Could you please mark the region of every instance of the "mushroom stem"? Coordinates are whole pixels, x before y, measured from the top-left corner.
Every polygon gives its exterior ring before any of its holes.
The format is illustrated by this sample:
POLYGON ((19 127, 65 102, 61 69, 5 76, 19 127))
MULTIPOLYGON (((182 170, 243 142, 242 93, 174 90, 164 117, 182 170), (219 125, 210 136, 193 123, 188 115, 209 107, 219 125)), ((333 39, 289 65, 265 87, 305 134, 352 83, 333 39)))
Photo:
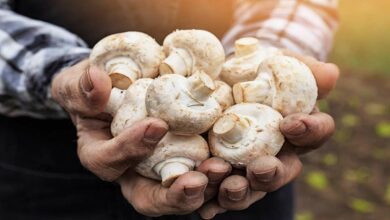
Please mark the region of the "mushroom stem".
POLYGON ((215 89, 215 85, 213 81, 208 75, 203 72, 197 72, 190 77, 188 78, 189 86, 189 92, 192 97, 193 98, 198 101, 202 101, 208 98, 213 93, 215 89))
POLYGON ((136 63, 131 59, 123 57, 120 57, 112 59, 106 63, 106 69, 111 79, 113 87, 125 90, 135 81, 139 78, 140 78, 140 70, 136 63))
POLYGON ((109 115, 115 116, 116 113, 122 104, 125 95, 125 91, 117 88, 113 88, 111 91, 111 93, 107 104, 105 108, 105 112, 111 114, 109 115))
POLYGON ((242 118, 235 114, 231 113, 227 114, 226 114, 218 120, 215 124, 213 128, 213 132, 218 136, 222 138, 221 139, 230 144, 234 144, 238 142, 243 139, 250 126, 248 121, 242 118))
POLYGON ((270 83, 265 80, 254 80, 256 81, 251 81, 238 83, 233 86, 233 93, 234 99, 236 103, 240 103, 244 102, 251 103, 265 103, 271 94, 270 89, 271 91, 270 83))
POLYGON ((192 59, 190 55, 186 50, 182 49, 174 49, 166 59, 161 63, 160 68, 160 73, 161 75, 168 74, 177 74, 185 76, 191 75, 190 68, 192 64, 192 59))
POLYGON ((235 44, 235 54, 238 56, 244 56, 255 52, 259 43, 259 40, 255 38, 249 37, 245 37, 247 38, 242 38, 236 41, 235 44))
POLYGON ((174 182, 176 178, 185 173, 190 171, 191 169, 192 171, 195 166, 195 162, 192 160, 187 158, 181 157, 175 157, 168 159, 157 164, 153 168, 156 173, 161 176, 162 184, 164 187, 168 187, 174 182))

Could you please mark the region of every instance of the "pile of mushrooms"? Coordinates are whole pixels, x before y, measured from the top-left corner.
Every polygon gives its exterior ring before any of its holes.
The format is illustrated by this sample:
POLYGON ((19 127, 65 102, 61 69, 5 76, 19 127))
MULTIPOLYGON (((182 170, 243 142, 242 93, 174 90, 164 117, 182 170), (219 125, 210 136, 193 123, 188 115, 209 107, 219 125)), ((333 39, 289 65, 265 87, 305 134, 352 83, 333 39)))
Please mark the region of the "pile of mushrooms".
POLYGON ((112 115, 111 132, 114 137, 138 121, 150 117, 160 118, 169 125, 169 131, 156 147, 152 155, 139 163, 135 169, 140 174, 146 177, 162 181, 162 185, 168 187, 179 176, 193 169, 212 155, 223 158, 238 168, 245 167, 249 162, 262 155, 276 155, 284 143, 284 138, 279 129, 279 124, 285 115, 297 112, 309 113, 313 109, 317 93, 317 88, 313 75, 305 65, 294 58, 284 56, 277 48, 262 47, 256 38, 243 38, 236 41, 235 54, 226 61, 223 48, 219 40, 211 33, 201 30, 179 30, 167 35, 161 47, 151 36, 138 32, 128 32, 108 36, 96 44, 90 55, 90 62, 108 73, 112 82, 112 90, 105 112, 112 115), (209 131, 208 142, 200 135, 209 131))

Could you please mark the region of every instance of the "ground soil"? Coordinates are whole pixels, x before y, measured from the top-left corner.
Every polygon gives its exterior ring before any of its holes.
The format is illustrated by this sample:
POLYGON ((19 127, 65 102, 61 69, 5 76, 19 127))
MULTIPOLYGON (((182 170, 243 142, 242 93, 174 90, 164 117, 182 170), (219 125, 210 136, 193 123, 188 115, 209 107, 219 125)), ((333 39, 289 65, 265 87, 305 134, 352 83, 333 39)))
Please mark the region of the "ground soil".
POLYGON ((386 220, 390 218, 390 140, 386 131, 382 131, 390 122, 390 79, 389 75, 358 73, 351 71, 344 71, 335 91, 328 99, 328 101, 320 103, 321 108, 335 118, 337 130, 331 140, 320 149, 303 156, 304 170, 296 182, 297 206, 296 220, 331 220, 386 220))

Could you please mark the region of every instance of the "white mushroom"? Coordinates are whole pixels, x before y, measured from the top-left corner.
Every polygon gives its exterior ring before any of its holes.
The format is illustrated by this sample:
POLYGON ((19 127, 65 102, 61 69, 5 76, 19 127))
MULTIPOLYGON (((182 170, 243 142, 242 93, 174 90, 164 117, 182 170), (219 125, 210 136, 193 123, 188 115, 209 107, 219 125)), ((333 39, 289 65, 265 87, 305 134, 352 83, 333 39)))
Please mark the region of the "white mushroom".
POLYGON ((232 93, 232 89, 229 85, 222 81, 217 80, 215 81, 214 81, 216 88, 214 92, 212 93, 212 97, 214 97, 220 105, 222 108, 223 111, 234 104, 233 94, 232 93))
POLYGON ((189 76, 198 71, 203 71, 209 75, 212 79, 216 79, 220 73, 225 57, 223 48, 219 40, 212 33, 202 30, 179 30, 172 33, 165 38, 163 45, 164 51, 167 57, 160 66, 160 74, 171 74, 173 73, 185 76, 189 76))
POLYGON ((249 37, 238 39, 235 43, 235 52, 234 56, 229 59, 224 63, 220 77, 224 81, 231 86, 239 82, 251 81, 255 79, 257 75, 256 70, 257 72, 258 67, 263 60, 269 57, 280 54, 282 53, 279 50, 273 47, 266 47, 261 45, 258 39, 249 37))
POLYGON ((153 78, 157 76, 159 66, 164 58, 164 54, 161 46, 151 37, 143 33, 137 32, 126 32, 108 36, 97 43, 92 50, 90 57, 91 64, 96 65, 107 72, 111 79, 113 87, 123 90, 127 89, 131 83, 140 78, 153 78))
POLYGON ((247 164, 259 157, 265 155, 276 155, 281 148, 284 142, 284 138, 279 128, 279 123, 283 118, 280 113, 268 106, 256 103, 241 103, 233 106, 227 109, 222 117, 214 124, 213 129, 209 131, 209 140, 210 150, 213 156, 220 157, 231 163, 234 167, 241 168, 245 167, 247 164))
POLYGON ((123 129, 131 126, 135 123, 147 117, 147 113, 145 103, 146 91, 153 81, 153 79, 145 78, 143 79, 139 79, 132 84, 126 91, 122 103, 123 103, 119 108, 115 115, 111 124, 111 131, 113 136, 117 136, 123 129))
POLYGON ((279 111, 284 116, 294 113, 302 112, 303 113, 310 113, 313 109, 315 105, 317 97, 317 87, 315 79, 310 69, 305 64, 294 58, 286 56, 275 56, 267 59, 262 62, 257 72, 258 74, 257 78, 253 81, 238 83, 234 85, 233 90, 234 99, 236 103, 247 102, 253 102, 265 104, 279 111))
MULTIPOLYGON (((158 144, 153 153, 136 167, 136 171, 142 175, 151 178, 162 181, 163 186, 168 186, 179 176, 191 170, 209 157, 209 152, 207 143, 200 135, 184 136, 179 136, 168 132, 158 144)), ((139 79, 129 87, 126 93, 122 104, 116 114, 111 125, 111 131, 114 137, 126 128, 131 126, 135 123, 147 117, 147 113, 145 103, 145 98, 147 89, 154 79, 139 79)))
POLYGON ((109 99, 104 112, 108 113, 112 116, 115 116, 116 114, 123 102, 123 100, 125 96, 126 90, 122 90, 117 88, 112 88, 109 99))
POLYGON ((200 135, 184 136, 179 136, 168 132, 158 144, 153 153, 150 157, 139 163, 135 169, 138 173, 146 177, 158 180, 162 180, 162 185, 166 187, 170 186, 177 177, 193 169, 209 157, 209 151, 207 143, 200 135))
POLYGON ((182 135, 190 135, 203 133, 208 130, 222 113, 222 108, 214 97, 210 96, 216 88, 211 78, 206 74, 199 71, 188 78, 177 74, 168 74, 155 79, 148 89, 146 100, 146 106, 149 116, 159 118, 167 122, 172 133, 182 135))

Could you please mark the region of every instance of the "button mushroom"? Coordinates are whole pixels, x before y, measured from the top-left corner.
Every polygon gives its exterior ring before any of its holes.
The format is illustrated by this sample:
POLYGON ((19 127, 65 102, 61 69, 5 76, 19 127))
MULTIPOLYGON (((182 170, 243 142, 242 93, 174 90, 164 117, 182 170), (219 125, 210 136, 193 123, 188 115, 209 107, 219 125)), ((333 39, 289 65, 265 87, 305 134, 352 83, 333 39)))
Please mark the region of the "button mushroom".
MULTIPOLYGON (((162 183, 164 186, 168 186, 179 176, 191 170, 209 157, 209 152, 207 143, 200 135, 184 136, 179 136, 168 132, 164 138, 159 142, 152 155, 140 163, 136 168, 137 172, 144 176, 158 180, 162 179, 162 183)), ((139 79, 127 89, 123 99, 123 103, 120 107, 115 116, 111 125, 111 131, 113 136, 117 136, 122 130, 147 117, 145 102, 146 91, 154 79, 144 79, 139 79)))
POLYGON ((215 81, 214 81, 216 88, 214 92, 212 93, 212 97, 214 97, 220 105, 222 108, 223 111, 234 104, 232 89, 229 85, 222 81, 217 80, 215 81))
POLYGON ((155 78, 158 74, 158 68, 164 58, 164 54, 160 45, 151 37, 143 33, 137 32, 126 32, 108 36, 97 43, 92 50, 90 57, 90 60, 93 65, 96 65, 107 72, 111 79, 113 87, 123 90, 127 89, 129 85, 139 78, 155 78))
POLYGON ((253 81, 238 83, 233 87, 233 94, 236 103, 247 102, 253 102, 265 104, 279 111, 284 116, 294 113, 310 113, 313 109, 315 105, 317 97, 317 87, 315 79, 310 69, 300 61, 294 58, 280 55, 268 58, 261 63, 257 72, 258 74, 257 78, 253 81))
POLYGON ((177 177, 193 169, 209 157, 209 151, 207 142, 199 135, 187 136, 179 136, 168 132, 160 142, 159 142, 152 155, 137 165, 135 169, 138 173, 146 177, 157 180, 162 180, 162 185, 166 187, 170 186, 177 177))
POLYGON ((235 52, 234 56, 229 59, 224 63, 221 74, 220 78, 231 86, 239 82, 251 81, 255 79, 257 75, 256 70, 257 72, 258 67, 263 60, 267 58, 281 53, 278 49, 271 47, 267 47, 261 46, 259 40, 255 38, 248 37, 239 39, 235 42, 235 52))
POLYGON ((202 30, 179 30, 172 33, 165 38, 163 45, 164 51, 167 57, 160 66, 160 75, 173 73, 185 76, 189 76, 198 71, 203 71, 209 75, 212 79, 216 79, 220 73, 225 57, 223 48, 219 40, 212 33, 202 30))
POLYGON ((172 133, 182 135, 190 135, 203 133, 208 130, 222 113, 222 109, 216 99, 211 95, 215 89, 215 85, 211 78, 206 74, 202 72, 198 72, 187 78, 181 75, 173 74, 164 75, 155 79, 148 89, 146 97, 146 106, 149 116, 159 118, 167 122, 172 133))
POLYGON ((263 155, 276 155, 281 148, 284 142, 284 138, 279 128, 279 123, 283 118, 280 113, 268 106, 256 103, 244 103, 240 104, 237 104, 227 109, 221 118, 217 121, 209 132, 209 144, 212 155, 223 158, 232 164, 235 168, 242 168, 255 159, 263 155))
POLYGON ((153 79, 143 78, 136 81, 128 88, 124 94, 123 100, 115 115, 111 124, 111 131, 113 136, 117 136, 123 129, 131 126, 138 121, 143 119, 147 117, 147 113, 145 103, 146 91, 153 81, 153 79))

